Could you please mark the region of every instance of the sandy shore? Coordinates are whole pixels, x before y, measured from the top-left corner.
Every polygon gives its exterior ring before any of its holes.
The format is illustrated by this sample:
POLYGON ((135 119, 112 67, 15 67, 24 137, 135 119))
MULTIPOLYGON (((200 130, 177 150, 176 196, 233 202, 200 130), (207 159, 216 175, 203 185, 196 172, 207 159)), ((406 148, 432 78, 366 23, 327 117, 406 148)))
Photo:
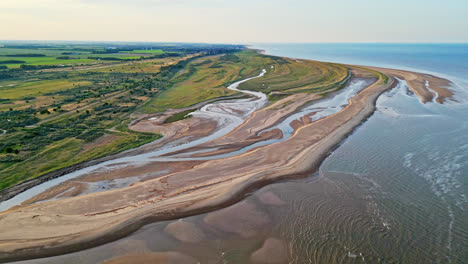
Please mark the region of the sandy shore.
MULTIPOLYGON (((311 123, 305 119, 295 125, 296 129, 293 135, 287 140, 255 149, 240 155, 198 163, 156 178, 133 184, 129 187, 59 200, 15 207, 0 214, 0 261, 15 260, 42 257, 61 254, 95 246, 130 234, 145 224, 155 221, 174 219, 216 209, 238 201, 250 190, 277 180, 288 177, 301 176, 316 170, 328 153, 374 112, 376 99, 381 94, 394 86, 397 80, 390 77, 387 83, 378 80, 354 96, 346 107, 337 113, 311 123)), ((262 128, 269 127, 285 116, 293 112, 307 100, 314 99, 317 95, 302 96, 292 95, 299 97, 291 103, 286 104, 290 98, 258 111, 241 126, 224 137, 205 143, 207 147, 248 139, 262 128)), ((429 97, 430 90, 420 85, 430 78, 425 75, 386 69, 378 69, 388 75, 405 79, 413 91, 420 96, 423 102, 431 101, 434 97, 429 97)), ((448 93, 444 94, 441 86, 447 84, 443 79, 431 76, 431 89, 437 92, 441 102, 448 99, 448 93)), ((355 75, 369 76, 368 72, 354 68, 355 75)))

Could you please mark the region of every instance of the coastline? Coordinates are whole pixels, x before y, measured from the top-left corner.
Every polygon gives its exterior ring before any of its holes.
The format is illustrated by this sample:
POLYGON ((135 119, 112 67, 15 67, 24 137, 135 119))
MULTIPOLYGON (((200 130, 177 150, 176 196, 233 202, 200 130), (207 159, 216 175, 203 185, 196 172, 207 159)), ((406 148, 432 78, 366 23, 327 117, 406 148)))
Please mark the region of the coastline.
MULTIPOLYGON (((382 84, 376 82, 359 93, 351 99, 351 103, 339 112, 323 119, 303 126, 297 129, 292 137, 299 143, 304 142, 310 133, 308 132, 322 129, 322 137, 307 147, 302 148, 300 152, 289 155, 286 162, 276 165, 275 169, 268 172, 264 170, 256 170, 249 173, 239 173, 237 177, 232 176, 222 179, 211 179, 199 185, 195 184, 192 188, 176 189, 169 193, 168 198, 164 200, 155 201, 154 206, 141 204, 140 212, 125 211, 120 222, 107 222, 107 224, 72 237, 52 240, 42 241, 42 245, 33 243, 21 248, 9 248, 13 251, 0 253, 0 261, 16 260, 56 255, 96 246, 119 238, 128 235, 148 223, 156 221, 169 220, 206 212, 225 207, 240 200, 248 193, 269 183, 286 178, 299 177, 316 171, 321 162, 346 138, 361 124, 371 116, 375 109, 375 103, 380 94, 394 87, 396 80, 391 76, 389 82, 382 84), (333 129, 328 131, 330 123, 334 124, 333 129), (152 212, 159 211, 156 215, 152 212)), ((41 205, 32 205, 22 209, 35 208, 40 209, 41 205)), ((1 239, 0 244, 7 246, 3 241, 8 241, 1 239)), ((0 213, 0 217, 4 218, 5 213, 0 213)), ((258 149, 248 153, 260 152, 258 149)), ((39 210, 35 212, 47 212, 47 207, 45 211, 39 210)), ((239 156, 248 156, 247 153, 239 156)))

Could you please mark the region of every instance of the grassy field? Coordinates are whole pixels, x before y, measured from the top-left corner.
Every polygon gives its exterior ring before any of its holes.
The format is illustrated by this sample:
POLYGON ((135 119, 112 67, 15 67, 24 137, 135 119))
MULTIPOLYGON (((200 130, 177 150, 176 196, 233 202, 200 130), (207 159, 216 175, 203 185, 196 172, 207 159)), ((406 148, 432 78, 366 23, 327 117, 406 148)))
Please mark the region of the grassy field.
MULTIPOLYGON (((36 65, 34 66, 41 65, 69 65, 84 64, 88 64, 97 63, 97 61, 92 59, 83 58, 65 59, 58 59, 55 57, 17 57, 13 59, 15 60, 22 61, 22 63, 7 63, 9 64, 1 63, 12 58, 4 57, 0 56, 0 65, 6 65, 10 68, 18 68, 22 65, 36 65)), ((1 53, 1 48, 0 51, 1 53)))
POLYGON ((264 78, 256 79, 242 84, 239 88, 244 89, 260 91, 267 93, 276 92, 288 93, 307 92, 318 92, 323 91, 335 86, 344 80, 348 75, 348 69, 343 66, 335 64, 312 61, 301 61, 284 58, 278 58, 276 57, 273 64, 267 66, 267 73, 264 78))
POLYGON ((186 67, 177 72, 173 78, 173 80, 176 84, 148 102, 142 110, 146 113, 160 112, 172 108, 182 108, 190 106, 200 102, 215 98, 234 94, 234 92, 226 89, 226 83, 233 80, 237 77, 239 70, 237 65, 223 64, 220 60, 220 56, 212 56, 195 60, 188 63, 186 67), (217 65, 217 67, 212 66, 217 65))
POLYGON ((46 69, 42 68, 0 68, 0 190, 32 178, 81 162, 115 153, 144 144, 160 137, 156 134, 131 131, 126 127, 129 121, 140 114, 155 113, 176 108, 188 108, 167 121, 174 122, 185 118, 186 114, 195 110, 192 105, 208 100, 233 95, 237 92, 226 89, 228 85, 238 80, 257 75, 263 69, 267 70, 265 76, 243 84, 240 88, 266 92, 273 99, 277 97, 275 93, 284 94, 321 91, 337 86, 349 74, 345 67, 327 63, 303 62, 258 54, 252 51, 236 51, 237 47, 209 45, 205 47, 169 45, 151 49, 146 47, 137 48, 119 47, 110 49, 106 46, 92 45, 61 45, 48 47, 0 48, 0 55, 11 60, 29 59, 30 63, 59 55, 76 56, 124 56, 147 53, 149 55, 137 60, 119 60, 102 63, 92 63, 81 66, 46 69))
POLYGON ((69 89, 73 88, 77 86, 89 85, 92 83, 88 81, 80 81, 74 82, 69 80, 63 79, 59 79, 55 80, 49 80, 33 81, 13 83, 11 82, 0 82, 0 86, 1 98, 6 99, 20 99, 30 97, 35 97, 40 96, 46 94, 69 89))

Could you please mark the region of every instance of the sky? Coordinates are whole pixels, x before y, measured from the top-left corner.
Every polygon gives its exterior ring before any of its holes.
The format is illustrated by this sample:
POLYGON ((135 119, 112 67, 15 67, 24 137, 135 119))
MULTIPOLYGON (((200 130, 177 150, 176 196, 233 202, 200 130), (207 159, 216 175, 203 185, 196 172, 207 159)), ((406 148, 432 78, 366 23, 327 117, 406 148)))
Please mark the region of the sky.
POLYGON ((238 43, 286 42, 468 42, 468 0, 462 0, 278 0, 110 0, 0 0, 0 40, 60 40, 178 42, 238 43))

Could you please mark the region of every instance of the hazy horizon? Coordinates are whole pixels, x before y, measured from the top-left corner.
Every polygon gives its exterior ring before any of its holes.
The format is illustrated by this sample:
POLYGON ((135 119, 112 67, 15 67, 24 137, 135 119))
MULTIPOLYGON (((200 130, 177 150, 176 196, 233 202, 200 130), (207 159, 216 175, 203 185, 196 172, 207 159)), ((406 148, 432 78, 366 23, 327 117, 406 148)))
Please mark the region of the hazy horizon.
POLYGON ((9 40, 130 42, 227 43, 245 44, 252 43, 454 43, 468 43, 468 22, 464 14, 468 7, 468 2, 458 0, 442 3, 436 0, 407 2, 402 0, 376 2, 368 0, 350 1, 340 0, 332 2, 296 0, 287 2, 277 0, 269 1, 262 0, 252 1, 241 0, 237 1, 209 0, 194 1, 184 0, 113 0, 17 0, 0 3, 0 23, 9 26, 2 29, 0 39, 9 40))

